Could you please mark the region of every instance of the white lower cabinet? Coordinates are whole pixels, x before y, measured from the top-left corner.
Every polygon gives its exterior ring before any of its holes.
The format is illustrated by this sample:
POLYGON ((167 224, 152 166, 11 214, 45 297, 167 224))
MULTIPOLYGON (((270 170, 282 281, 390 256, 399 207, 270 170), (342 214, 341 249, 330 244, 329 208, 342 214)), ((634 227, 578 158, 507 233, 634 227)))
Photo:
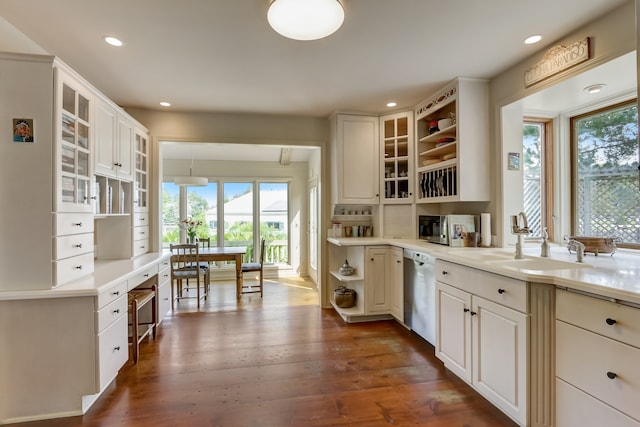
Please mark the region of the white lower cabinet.
POLYGON ((404 264, 403 249, 401 248, 394 247, 390 249, 390 280, 388 284, 390 295, 390 310, 392 315, 401 322, 404 322, 404 280, 403 276, 404 272, 404 264))
POLYGON ((163 319, 171 309, 171 302, 170 298, 171 290, 171 277, 170 264, 168 261, 164 261, 159 265, 158 280, 157 307, 157 315, 158 323, 161 323, 163 319))
POLYGON ((124 280, 106 290, 96 297, 96 303, 97 309, 96 313, 97 357, 97 380, 95 393, 99 393, 116 377, 119 370, 128 360, 128 325, 127 318, 128 310, 127 281, 124 280))
MULTIPOLYGON (((108 327, 98 335, 98 368, 99 379, 97 392, 102 391, 117 375, 121 367, 127 362, 128 358, 127 314, 126 311, 119 317, 108 327)), ((128 298, 125 295, 124 299, 128 298)))
POLYGON ((640 372, 637 368, 640 357, 640 309, 590 296, 559 289, 557 293, 556 304, 556 423, 557 427, 586 426, 640 426, 640 372))
POLYGON ((390 247, 366 247, 365 254, 365 286, 366 290, 365 301, 365 305, 367 313, 390 313, 390 290, 388 284, 390 281, 391 270, 389 266, 390 251, 390 247))
POLYGON ((521 425, 529 425, 529 385, 528 381, 529 359, 529 317, 526 311, 528 283, 438 260, 436 264, 436 356, 442 360, 447 368, 472 386, 497 407, 521 425))
POLYGON ((349 322, 396 318, 402 320, 403 315, 402 306, 403 301, 402 294, 403 283, 402 250, 385 245, 369 246, 358 245, 350 246, 341 246, 330 244, 329 249, 329 260, 330 284, 327 288, 327 299, 345 321, 349 322), (341 286, 356 290, 355 306, 348 308, 338 307, 334 298, 334 290, 341 286), (339 270, 346 259, 354 269, 354 274, 346 276, 340 274, 339 270))

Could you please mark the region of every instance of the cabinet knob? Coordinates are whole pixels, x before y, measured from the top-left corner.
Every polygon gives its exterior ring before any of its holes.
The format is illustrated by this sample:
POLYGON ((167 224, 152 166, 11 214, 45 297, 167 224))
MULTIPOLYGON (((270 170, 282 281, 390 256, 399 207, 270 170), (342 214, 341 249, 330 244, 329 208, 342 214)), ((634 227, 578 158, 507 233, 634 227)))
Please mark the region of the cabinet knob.
POLYGON ((371 258, 371 261, 374 261, 374 258, 371 258))
POLYGON ((442 275, 447 275, 448 273, 448 271, 444 270, 442 271, 442 275))
POLYGON ((116 346, 115 348, 114 346, 114 351, 120 351, 120 346, 116 346))
POLYGON ((78 222, 76 223, 72 224, 77 227, 82 227, 82 222, 78 222))
POLYGON ((614 379, 618 376, 617 375, 615 372, 608 371, 606 374, 608 378, 613 380, 614 379))
POLYGON ((477 315, 477 312, 472 311, 469 313, 473 316, 477 315))
POLYGON ((144 274, 144 277, 149 277, 149 276, 148 272, 147 274, 144 274))
POLYGON ((505 290, 503 289, 498 289, 498 293, 501 294, 505 293, 505 290))
POLYGON ((118 291, 114 291, 112 294, 116 296, 117 296, 121 293, 118 291))
POLYGON ((617 323, 616 319, 608 318, 607 317, 606 322, 609 325, 613 325, 617 323))
POLYGON ((75 247, 78 248, 82 248, 82 244, 76 244, 75 247))
POLYGON ((466 313, 470 311, 468 308, 464 308, 463 311, 464 312, 466 313))
POLYGON ((77 265, 79 266, 75 266, 75 269, 80 270, 82 269, 82 265, 77 265))
POLYGON ((401 261, 399 260, 395 261, 398 263, 401 263, 401 261))
POLYGON ((120 312, 120 310, 118 309, 116 309, 114 310, 113 311, 114 314, 119 314, 120 312))

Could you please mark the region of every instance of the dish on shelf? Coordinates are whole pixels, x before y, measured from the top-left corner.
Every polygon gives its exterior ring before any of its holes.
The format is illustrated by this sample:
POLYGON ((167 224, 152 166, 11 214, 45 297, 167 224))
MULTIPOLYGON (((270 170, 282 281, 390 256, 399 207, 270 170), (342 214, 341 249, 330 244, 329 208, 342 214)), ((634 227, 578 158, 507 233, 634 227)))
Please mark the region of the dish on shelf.
POLYGON ((444 161, 457 158, 455 153, 449 153, 451 154, 446 154, 442 156, 442 160, 444 161))
POLYGON ((436 143, 445 143, 454 142, 455 140, 455 138, 451 137, 443 137, 436 140, 436 143))

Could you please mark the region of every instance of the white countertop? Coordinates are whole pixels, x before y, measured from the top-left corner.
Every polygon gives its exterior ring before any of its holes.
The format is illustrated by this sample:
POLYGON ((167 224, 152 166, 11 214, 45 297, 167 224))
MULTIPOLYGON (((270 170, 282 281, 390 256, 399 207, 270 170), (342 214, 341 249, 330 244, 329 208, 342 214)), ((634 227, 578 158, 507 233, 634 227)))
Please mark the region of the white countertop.
POLYGON ((576 263, 576 254, 568 252, 565 246, 551 246, 550 258, 540 258, 540 243, 526 244, 523 250, 526 260, 515 260, 515 248, 453 248, 417 240, 376 238, 329 238, 327 242, 339 246, 355 246, 388 245, 421 251, 443 260, 530 282, 546 283, 590 293, 617 300, 640 304, 640 251, 618 249, 614 255, 604 254, 597 256, 591 253, 585 254, 583 264, 576 263))
POLYGON ((96 296, 123 281, 134 276, 138 272, 158 263, 164 259, 170 257, 170 253, 154 253, 147 253, 131 259, 95 261, 93 274, 63 285, 47 290, 12 291, 0 292, 0 300, 17 300, 30 299, 61 298, 81 296, 96 296))

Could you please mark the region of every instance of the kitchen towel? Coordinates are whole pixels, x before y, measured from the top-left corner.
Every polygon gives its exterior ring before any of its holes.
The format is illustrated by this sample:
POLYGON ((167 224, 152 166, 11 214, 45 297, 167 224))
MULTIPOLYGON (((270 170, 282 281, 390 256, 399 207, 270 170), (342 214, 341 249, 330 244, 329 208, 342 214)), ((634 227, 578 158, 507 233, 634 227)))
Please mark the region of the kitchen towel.
POLYGON ((490 213, 481 213, 481 222, 480 226, 481 234, 481 247, 491 247, 491 220, 490 213))

